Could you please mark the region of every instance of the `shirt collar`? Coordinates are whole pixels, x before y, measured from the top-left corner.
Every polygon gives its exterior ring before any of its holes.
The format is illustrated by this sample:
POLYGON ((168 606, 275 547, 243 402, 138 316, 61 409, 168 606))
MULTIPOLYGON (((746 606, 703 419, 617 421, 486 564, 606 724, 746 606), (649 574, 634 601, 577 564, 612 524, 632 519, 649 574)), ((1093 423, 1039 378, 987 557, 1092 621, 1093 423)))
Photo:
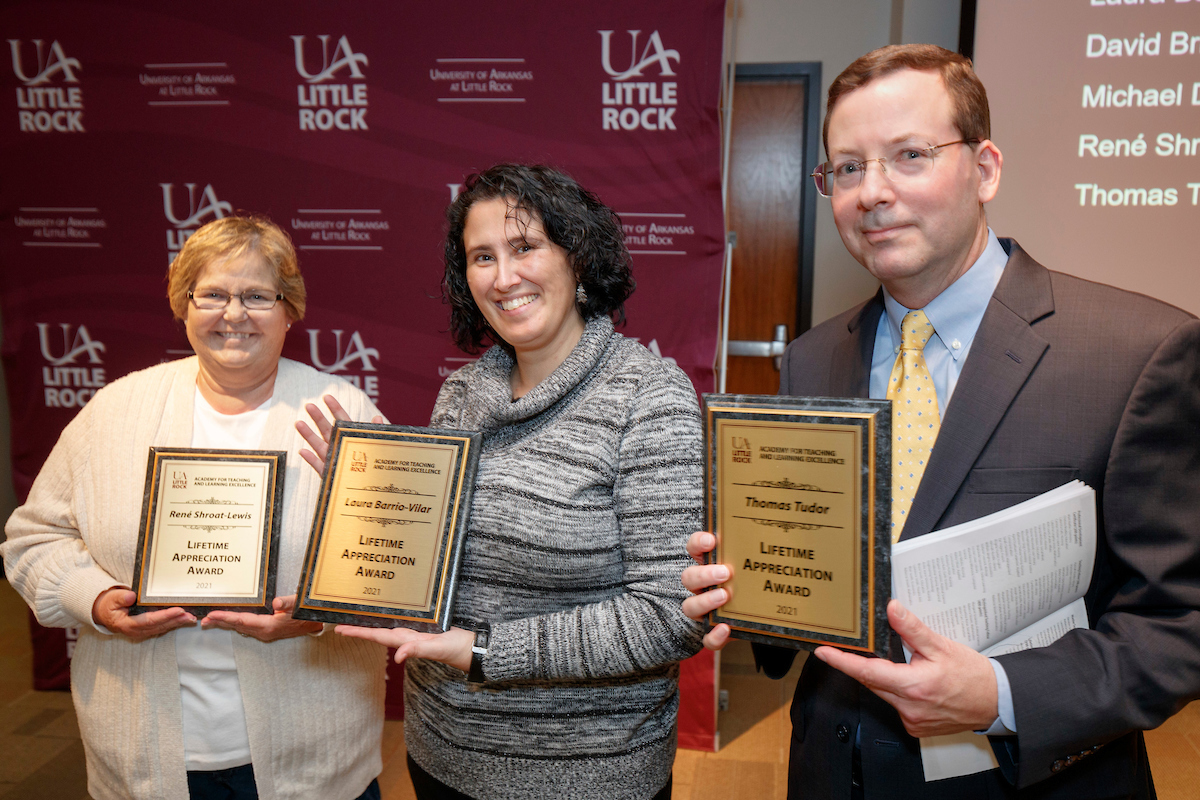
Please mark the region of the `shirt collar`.
MULTIPOLYGON (((971 343, 1001 276, 1009 257, 989 226, 987 244, 983 252, 971 267, 924 308, 927 317, 949 353, 956 362, 967 354, 971 343)), ((884 301, 893 342, 901 342, 901 324, 905 315, 912 309, 901 306, 884 287, 884 301)))

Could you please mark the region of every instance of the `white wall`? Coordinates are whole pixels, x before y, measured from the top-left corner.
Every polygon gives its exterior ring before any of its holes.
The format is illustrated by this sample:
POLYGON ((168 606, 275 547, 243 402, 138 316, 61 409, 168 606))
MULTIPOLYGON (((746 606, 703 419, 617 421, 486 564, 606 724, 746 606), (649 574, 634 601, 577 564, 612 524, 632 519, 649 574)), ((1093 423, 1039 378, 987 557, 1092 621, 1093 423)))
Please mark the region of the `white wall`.
MULTIPOLYGON (((900 16, 903 43, 928 42, 957 50, 961 0, 729 0, 735 5, 737 20, 735 60, 739 63, 797 62, 822 62, 822 123, 824 119, 824 96, 829 84, 850 63, 868 51, 890 43, 894 12, 900 16)), ((879 285, 846 251, 835 228, 828 201, 818 196, 812 317, 814 325, 869 297, 879 285)))
POLYGON ((903 26, 902 43, 934 43, 955 51, 958 47, 961 0, 901 0, 903 26))

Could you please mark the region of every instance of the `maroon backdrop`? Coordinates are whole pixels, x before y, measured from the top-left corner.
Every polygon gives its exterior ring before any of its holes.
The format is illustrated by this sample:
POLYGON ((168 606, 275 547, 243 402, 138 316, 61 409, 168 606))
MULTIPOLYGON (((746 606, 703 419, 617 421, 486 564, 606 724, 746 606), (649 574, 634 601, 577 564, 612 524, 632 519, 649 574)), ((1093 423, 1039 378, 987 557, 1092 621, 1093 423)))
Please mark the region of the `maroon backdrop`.
MULTIPOLYGON (((359 384, 394 423, 425 424, 442 379, 467 358, 451 345, 439 289, 443 211, 466 174, 503 160, 550 163, 564 168, 622 215, 639 289, 628 305, 627 334, 684 368, 700 391, 711 390, 723 235, 717 112, 724 0, 568 4, 559 2, 402 4, 393 3, 208 2, 190 9, 150 2, 39 2, 6 2, 0 20, 12 69, 2 68, 0 140, 5 166, 0 191, 0 284, 16 490, 22 499, 63 426, 97 389, 130 371, 191 352, 165 301, 165 268, 188 235, 207 221, 241 211, 268 215, 292 234, 309 288, 308 316, 290 335, 283 354, 359 384)), ((63 640, 38 634, 47 654, 37 685, 63 681, 63 640)), ((700 728, 681 737, 690 746, 711 747, 711 713, 699 708, 700 728)), ((712 694, 711 667, 686 677, 692 692, 712 694)))

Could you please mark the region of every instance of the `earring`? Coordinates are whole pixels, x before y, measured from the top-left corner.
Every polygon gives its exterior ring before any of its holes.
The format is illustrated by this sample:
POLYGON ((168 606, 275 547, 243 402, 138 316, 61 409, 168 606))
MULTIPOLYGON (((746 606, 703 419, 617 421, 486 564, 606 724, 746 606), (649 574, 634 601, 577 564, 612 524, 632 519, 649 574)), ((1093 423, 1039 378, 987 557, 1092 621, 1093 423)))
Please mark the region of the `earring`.
POLYGON ((579 306, 583 306, 586 304, 588 297, 585 288, 581 282, 577 284, 576 295, 576 301, 579 306))

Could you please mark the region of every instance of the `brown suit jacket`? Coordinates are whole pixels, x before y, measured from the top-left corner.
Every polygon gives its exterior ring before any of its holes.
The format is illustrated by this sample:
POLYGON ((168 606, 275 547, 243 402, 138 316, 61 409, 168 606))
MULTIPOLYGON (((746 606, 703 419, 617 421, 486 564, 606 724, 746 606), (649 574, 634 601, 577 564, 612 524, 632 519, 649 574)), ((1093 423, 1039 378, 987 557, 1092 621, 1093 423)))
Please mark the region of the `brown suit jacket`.
MULTIPOLYGON (((925 784, 916 740, 906 734, 895 710, 850 679, 809 658, 794 699, 789 797, 847 797, 855 735, 859 742, 867 798, 1091 798, 1154 796, 1140 731, 1157 726, 1200 693, 1200 321, 1185 312, 1150 298, 1046 270, 1010 240, 1001 239, 1011 257, 975 336, 901 538, 906 539, 986 515, 1078 478, 1097 490, 1099 539, 1095 571, 1086 598, 1092 630, 1071 632, 1050 647, 1000 657, 1012 686, 1019 737, 992 739, 1003 770, 925 784)), ((876 329, 883 308, 882 295, 813 329, 789 345, 782 367, 781 394, 866 397, 876 329)), ((756 645, 756 654, 769 675, 785 673, 793 654, 756 645)))

